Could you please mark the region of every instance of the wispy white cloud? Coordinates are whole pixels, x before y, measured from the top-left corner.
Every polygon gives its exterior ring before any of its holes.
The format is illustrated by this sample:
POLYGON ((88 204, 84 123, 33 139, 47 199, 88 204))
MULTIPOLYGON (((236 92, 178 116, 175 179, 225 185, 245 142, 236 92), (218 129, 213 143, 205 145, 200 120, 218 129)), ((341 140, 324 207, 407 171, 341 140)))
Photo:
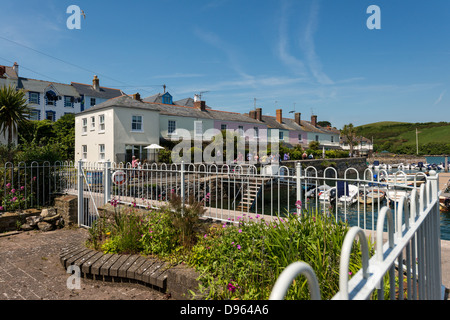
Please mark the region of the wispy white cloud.
MULTIPOLYGON (((290 35, 288 26, 289 22, 289 12, 292 12, 291 3, 287 1, 283 1, 281 5, 281 10, 279 22, 279 36, 277 46, 277 51, 279 59, 286 65, 296 74, 306 75, 310 74, 311 80, 320 84, 328 85, 334 83, 326 73, 323 70, 320 59, 315 49, 314 35, 317 29, 319 12, 319 6, 317 1, 313 1, 310 7, 305 26, 299 36, 297 37, 298 41, 291 41, 292 35, 290 35), (301 49, 303 59, 301 59, 292 54, 289 45, 291 43, 298 43, 301 49)), ((296 19, 300 21, 302 19, 296 19)))
POLYGON ((444 95, 445 95, 446 91, 445 89, 443 92, 441 92, 440 96, 438 98, 434 103, 434 105, 435 105, 439 104, 442 100, 444 95))
POLYGON ((236 48, 231 44, 225 41, 216 34, 210 31, 205 31, 197 27, 194 29, 194 33, 201 39, 210 45, 221 51, 225 55, 227 59, 228 66, 233 70, 240 76, 247 79, 252 77, 244 71, 243 67, 242 67, 238 57, 238 52, 236 48))
POLYGON ((294 74, 305 76, 306 74, 306 69, 304 63, 299 59, 292 55, 289 50, 289 46, 288 23, 288 19, 287 15, 291 5, 284 0, 281 5, 281 11, 279 27, 279 35, 277 48, 277 52, 280 59, 284 64, 291 68, 294 74))
POLYGON ((326 85, 335 83, 323 72, 321 62, 319 57, 315 50, 314 35, 317 29, 318 22, 319 8, 318 0, 314 0, 311 5, 307 25, 303 34, 300 41, 306 58, 307 64, 312 74, 316 80, 321 84, 326 84, 326 85))

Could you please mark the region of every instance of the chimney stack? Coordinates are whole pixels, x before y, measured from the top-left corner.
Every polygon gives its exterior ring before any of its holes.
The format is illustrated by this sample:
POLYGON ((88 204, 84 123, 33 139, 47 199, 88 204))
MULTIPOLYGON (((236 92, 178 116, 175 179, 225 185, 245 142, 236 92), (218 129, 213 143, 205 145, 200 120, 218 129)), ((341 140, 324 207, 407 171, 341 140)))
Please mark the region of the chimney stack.
POLYGON ((13 69, 15 72, 18 77, 19 75, 19 66, 16 61, 15 63, 14 61, 13 69))
POLYGON ((296 124, 301 125, 301 113, 295 113, 295 123, 298 123, 296 124))
POLYGON ((311 124, 316 127, 317 125, 317 115, 312 115, 311 118, 311 124))
POLYGON ((206 110, 206 106, 205 101, 199 100, 201 101, 194 101, 194 107, 202 111, 205 111, 206 110))
POLYGON ((140 94, 138 93, 136 93, 132 95, 134 100, 141 101, 140 94))
POLYGON ((96 74, 95 76, 94 74, 93 85, 94 90, 99 90, 99 80, 96 74))
POLYGON ((249 117, 253 119, 256 119, 256 111, 255 110, 251 110, 250 112, 249 110, 249 117))
POLYGON ((262 108, 256 108, 256 120, 261 121, 262 121, 262 108))
POLYGON ((282 109, 277 109, 276 112, 276 118, 277 122, 282 123, 282 109))

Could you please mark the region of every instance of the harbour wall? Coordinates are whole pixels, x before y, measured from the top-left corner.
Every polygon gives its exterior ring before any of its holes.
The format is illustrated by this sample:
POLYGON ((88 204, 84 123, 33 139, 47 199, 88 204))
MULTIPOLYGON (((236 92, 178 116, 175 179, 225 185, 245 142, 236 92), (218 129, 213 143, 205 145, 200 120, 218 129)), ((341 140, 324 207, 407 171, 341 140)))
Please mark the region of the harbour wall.
MULTIPOLYGON (((302 169, 306 169, 307 167, 311 166, 316 168, 319 176, 323 176, 324 170, 328 167, 332 167, 336 169, 339 178, 344 177, 345 171, 349 168, 355 168, 361 175, 368 166, 367 157, 356 157, 354 158, 335 158, 298 160, 288 161, 282 161, 281 164, 282 166, 286 166, 290 168, 295 168, 296 163, 300 162, 302 166, 302 169)), ((354 173, 354 169, 348 172, 350 173, 354 173)))

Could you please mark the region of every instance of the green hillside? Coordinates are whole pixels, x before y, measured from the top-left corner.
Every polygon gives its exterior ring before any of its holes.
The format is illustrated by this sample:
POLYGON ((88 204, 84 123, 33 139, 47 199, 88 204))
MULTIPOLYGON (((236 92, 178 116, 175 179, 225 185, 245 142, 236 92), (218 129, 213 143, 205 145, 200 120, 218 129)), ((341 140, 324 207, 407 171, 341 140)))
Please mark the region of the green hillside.
POLYGON ((418 133, 419 154, 450 154, 450 123, 446 122, 412 123, 386 121, 382 122, 373 123, 356 127, 358 134, 374 141, 374 150, 380 152, 385 150, 391 152, 401 154, 416 154, 416 128, 418 133))

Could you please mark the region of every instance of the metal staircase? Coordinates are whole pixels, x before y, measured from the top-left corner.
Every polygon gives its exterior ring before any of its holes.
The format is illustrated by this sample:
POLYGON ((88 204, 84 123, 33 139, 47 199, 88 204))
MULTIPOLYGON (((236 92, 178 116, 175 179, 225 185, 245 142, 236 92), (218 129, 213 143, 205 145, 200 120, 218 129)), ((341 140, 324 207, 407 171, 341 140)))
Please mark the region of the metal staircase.
POLYGON ((266 182, 270 180, 269 178, 263 178, 249 177, 246 179, 244 179, 243 183, 242 194, 238 196, 237 200, 238 204, 237 209, 239 211, 248 211, 252 208, 259 193, 262 187, 266 182))

